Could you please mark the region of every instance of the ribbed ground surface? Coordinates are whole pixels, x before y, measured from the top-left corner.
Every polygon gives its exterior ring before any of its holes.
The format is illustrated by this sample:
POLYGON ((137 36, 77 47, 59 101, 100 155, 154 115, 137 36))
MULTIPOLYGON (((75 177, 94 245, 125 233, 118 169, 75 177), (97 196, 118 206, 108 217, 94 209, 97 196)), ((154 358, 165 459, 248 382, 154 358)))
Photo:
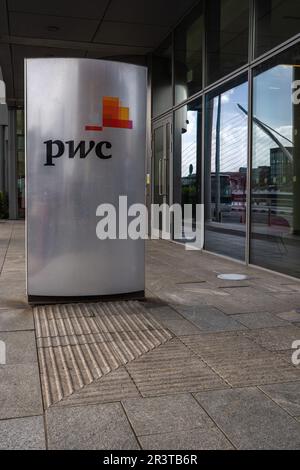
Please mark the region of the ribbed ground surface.
POLYGON ((138 301, 125 302, 40 306, 34 308, 34 316, 43 393, 45 406, 48 407, 66 398, 105 375, 139 357, 167 341, 171 338, 171 334, 156 321, 138 301))

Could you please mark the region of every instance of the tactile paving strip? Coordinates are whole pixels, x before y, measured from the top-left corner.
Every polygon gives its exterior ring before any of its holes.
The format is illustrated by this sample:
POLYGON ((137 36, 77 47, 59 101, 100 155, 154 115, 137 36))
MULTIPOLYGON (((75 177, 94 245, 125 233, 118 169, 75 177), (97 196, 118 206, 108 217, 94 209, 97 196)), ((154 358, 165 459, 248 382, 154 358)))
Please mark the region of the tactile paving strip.
POLYGON ((205 390, 222 389, 227 388, 228 384, 224 381, 203 361, 177 338, 174 338, 166 344, 144 356, 126 365, 126 368, 137 387, 143 397, 147 397, 177 393, 194 392, 205 390))
POLYGON ((289 364, 278 355, 269 351, 252 341, 247 337, 248 331, 244 332, 229 332, 210 334, 202 334, 195 336, 185 336, 180 339, 203 360, 221 377, 229 384, 234 387, 239 387, 295 381, 300 379, 300 371, 295 368, 291 363, 289 364))
POLYGON ((44 402, 46 408, 60 401, 105 375, 125 364, 130 362, 169 340, 173 336, 156 321, 140 302, 134 301, 118 302, 40 306, 34 308, 34 316, 44 402))
POLYGON ((119 401, 126 399, 140 397, 140 394, 134 382, 126 370, 124 366, 117 369, 86 386, 65 399, 58 402, 56 406, 62 406, 95 404, 119 401))

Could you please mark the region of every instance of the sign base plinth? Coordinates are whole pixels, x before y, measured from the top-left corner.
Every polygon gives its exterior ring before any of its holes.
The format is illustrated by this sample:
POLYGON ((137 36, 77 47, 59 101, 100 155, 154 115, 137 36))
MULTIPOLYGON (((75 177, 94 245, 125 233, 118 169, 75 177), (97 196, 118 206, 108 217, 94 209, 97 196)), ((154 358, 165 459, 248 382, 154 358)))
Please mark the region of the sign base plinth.
POLYGON ((72 303, 99 302, 135 300, 145 300, 145 291, 137 291, 137 292, 118 294, 109 295, 85 296, 69 297, 71 296, 56 296, 58 297, 50 296, 38 296, 32 295, 28 296, 28 303, 32 306, 36 305, 63 304, 72 303))

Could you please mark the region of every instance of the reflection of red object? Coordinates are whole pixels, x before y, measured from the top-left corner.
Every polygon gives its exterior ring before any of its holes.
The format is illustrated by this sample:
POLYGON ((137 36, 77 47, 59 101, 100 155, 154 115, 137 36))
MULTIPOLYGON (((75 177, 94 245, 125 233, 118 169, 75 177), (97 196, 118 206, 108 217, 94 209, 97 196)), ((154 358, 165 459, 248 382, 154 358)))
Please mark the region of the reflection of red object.
POLYGON ((291 227, 288 221, 283 217, 279 216, 271 216, 270 225, 281 226, 291 227))
POLYGON ((133 127, 133 122, 129 118, 129 107, 122 107, 120 101, 118 97, 103 97, 103 126, 93 125, 89 125, 85 126, 85 130, 90 131, 102 131, 103 127, 130 129, 134 128, 133 127))
POLYGON ((86 127, 85 125, 85 130, 90 131, 102 131, 103 128, 101 126, 97 126, 87 125, 86 127))

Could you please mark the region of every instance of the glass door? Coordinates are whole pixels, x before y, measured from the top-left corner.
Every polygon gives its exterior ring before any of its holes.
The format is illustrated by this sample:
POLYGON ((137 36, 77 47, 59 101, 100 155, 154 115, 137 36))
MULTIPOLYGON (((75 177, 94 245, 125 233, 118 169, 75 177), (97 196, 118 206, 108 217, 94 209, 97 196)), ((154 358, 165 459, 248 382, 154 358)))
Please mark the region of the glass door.
MULTIPOLYGON (((152 170, 153 180, 152 193, 153 195, 152 200, 153 204, 157 204, 161 206, 163 204, 171 204, 171 191, 172 187, 170 178, 171 172, 170 167, 172 160, 172 118, 168 117, 153 126, 152 143, 152 170)), ((162 213, 160 213, 158 220, 152 220, 153 227, 153 231, 156 236, 162 236, 163 229, 167 238, 169 236, 171 227, 163 227, 162 218, 162 213)))

